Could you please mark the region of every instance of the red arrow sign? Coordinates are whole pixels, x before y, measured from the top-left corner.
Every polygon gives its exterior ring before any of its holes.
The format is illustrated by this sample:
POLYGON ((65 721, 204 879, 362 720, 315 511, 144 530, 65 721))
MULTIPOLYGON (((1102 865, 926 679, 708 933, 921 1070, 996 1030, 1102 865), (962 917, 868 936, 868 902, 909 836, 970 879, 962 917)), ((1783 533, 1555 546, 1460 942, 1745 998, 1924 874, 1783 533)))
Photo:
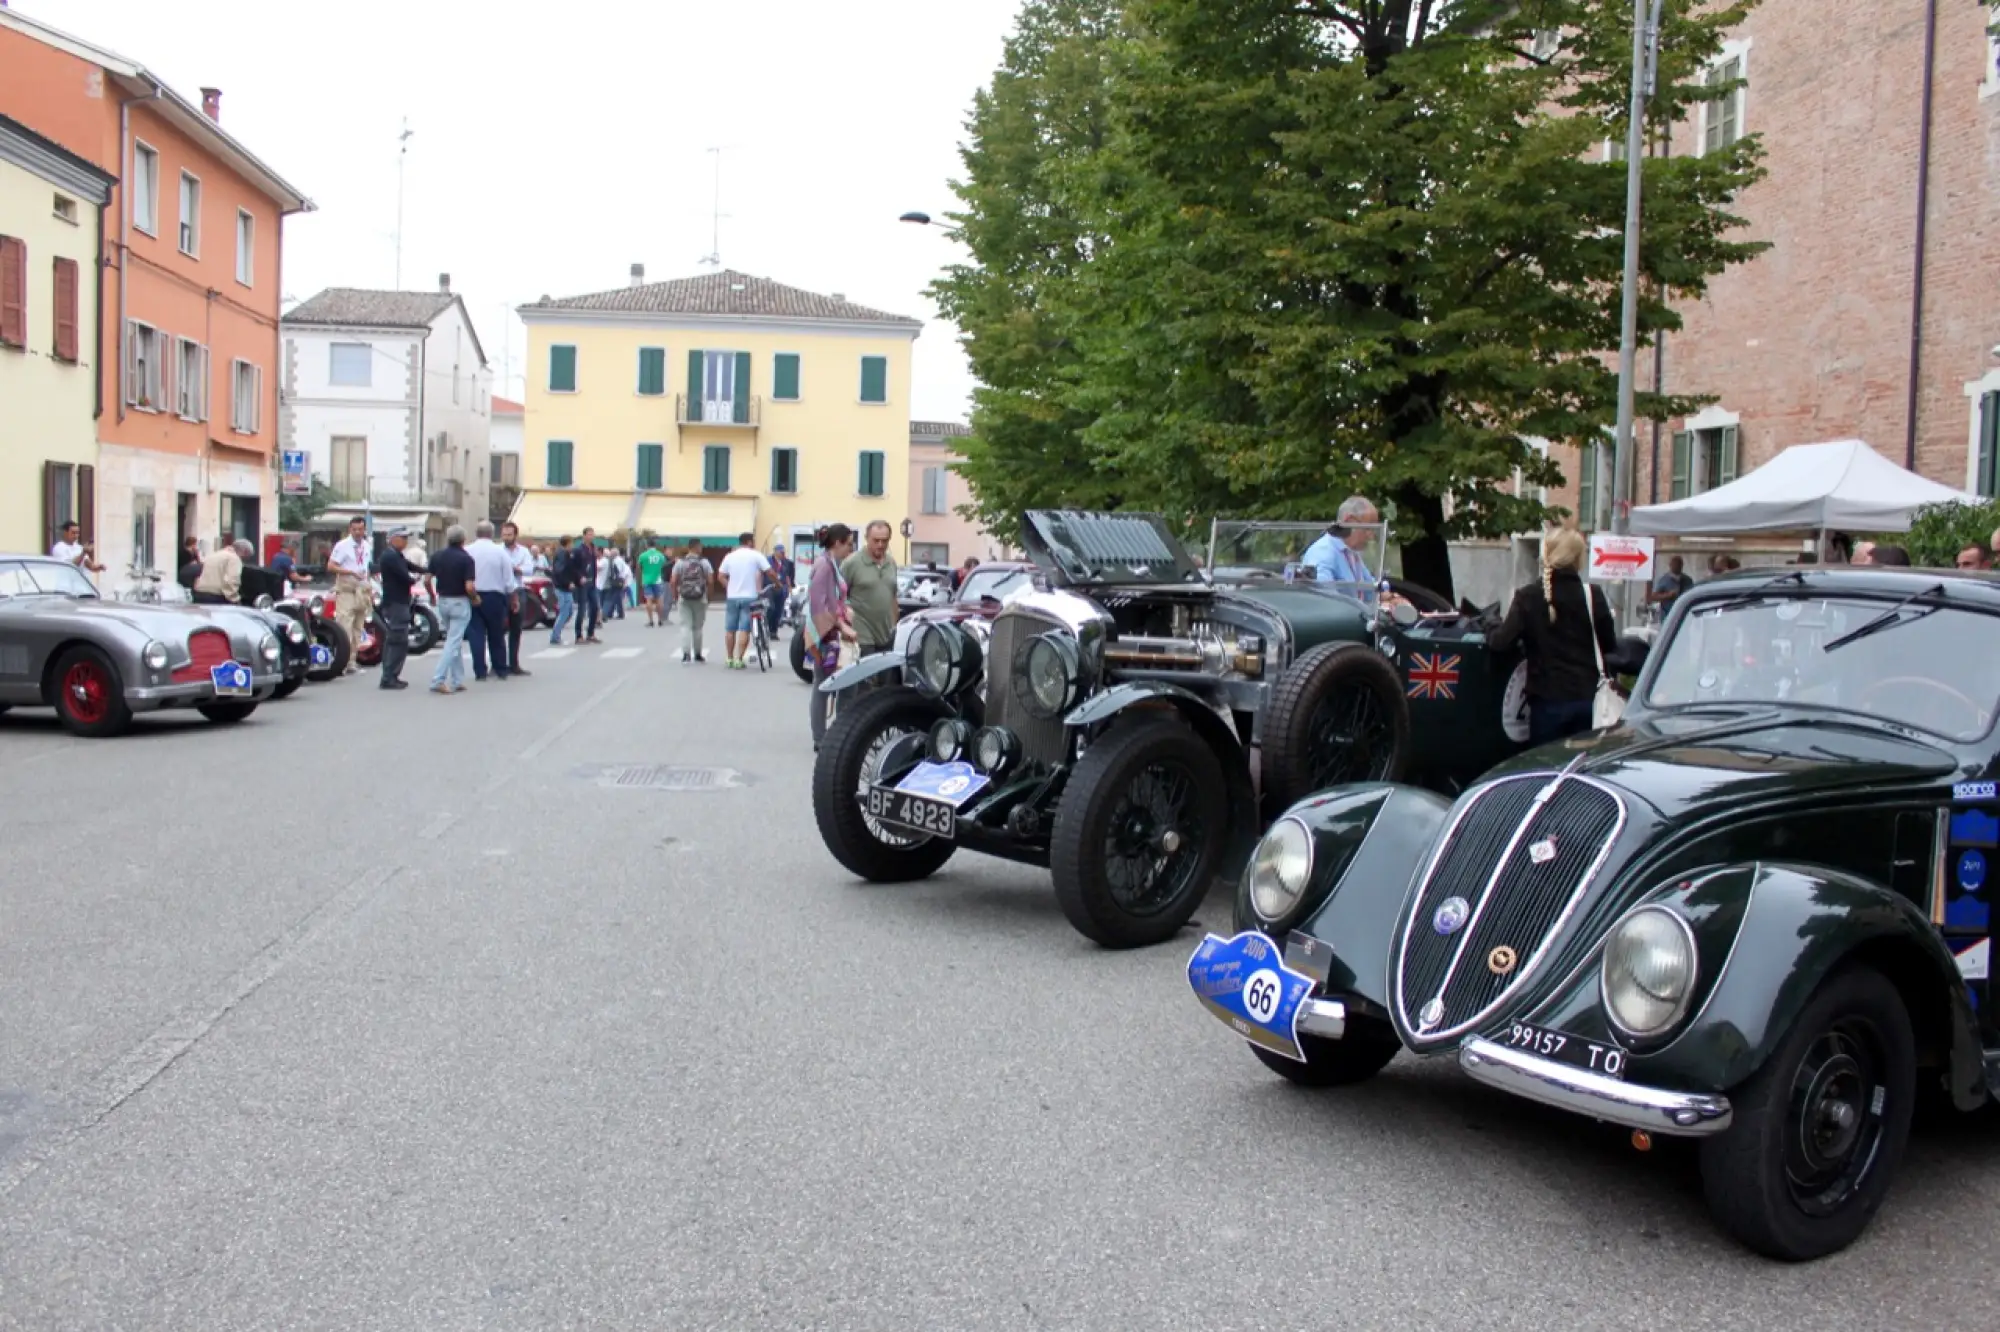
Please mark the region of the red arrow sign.
POLYGON ((1594 565, 1637 568, 1647 563, 1650 557, 1644 551, 1616 551, 1608 549, 1600 549, 1595 552, 1594 565))

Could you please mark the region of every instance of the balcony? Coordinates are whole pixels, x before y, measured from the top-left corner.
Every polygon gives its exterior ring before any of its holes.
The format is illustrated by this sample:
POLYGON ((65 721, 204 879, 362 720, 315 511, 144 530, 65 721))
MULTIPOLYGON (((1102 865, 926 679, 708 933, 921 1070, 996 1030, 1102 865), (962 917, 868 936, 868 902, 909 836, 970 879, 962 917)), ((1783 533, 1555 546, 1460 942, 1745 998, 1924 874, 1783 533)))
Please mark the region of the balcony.
POLYGON ((345 480, 337 483, 325 492, 331 504, 350 506, 366 504, 400 508, 430 508, 459 509, 463 503, 463 487, 458 479, 445 478, 414 488, 371 479, 363 484, 345 480))
POLYGON ((741 395, 732 400, 710 401, 680 393, 675 399, 675 420, 680 427, 699 426, 711 429, 745 429, 753 431, 759 427, 761 414, 761 397, 757 395, 741 395))

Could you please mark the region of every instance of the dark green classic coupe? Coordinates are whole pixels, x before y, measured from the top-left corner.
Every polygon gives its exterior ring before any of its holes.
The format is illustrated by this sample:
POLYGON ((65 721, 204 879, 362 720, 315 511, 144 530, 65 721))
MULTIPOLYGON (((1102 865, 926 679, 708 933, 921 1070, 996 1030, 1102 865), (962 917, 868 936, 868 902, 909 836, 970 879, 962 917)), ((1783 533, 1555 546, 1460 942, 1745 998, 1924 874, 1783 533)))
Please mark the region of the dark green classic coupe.
POLYGON ((1810 1259, 1842 1248, 1862 1233, 1892 1182, 1920 1095, 1970 1111, 2000 1089, 2000 1035, 1989 978, 1991 884, 2000 847, 2000 743, 1993 732, 2000 681, 2000 583, 1983 574, 1829 568, 1750 572, 1704 584, 1679 599, 1618 726, 1534 750, 1492 771, 1453 802, 1408 786, 1374 782, 1330 788, 1295 804, 1264 836, 1240 882, 1233 939, 1209 935, 1188 963, 1195 994, 1275 1071, 1304 1086, 1346 1085, 1374 1075, 1399 1052, 1452 1056, 1472 1078, 1510 1093, 1631 1129, 1641 1147, 1655 1134, 1697 1139, 1707 1199, 1720 1225, 1752 1249, 1786 1260, 1810 1259))

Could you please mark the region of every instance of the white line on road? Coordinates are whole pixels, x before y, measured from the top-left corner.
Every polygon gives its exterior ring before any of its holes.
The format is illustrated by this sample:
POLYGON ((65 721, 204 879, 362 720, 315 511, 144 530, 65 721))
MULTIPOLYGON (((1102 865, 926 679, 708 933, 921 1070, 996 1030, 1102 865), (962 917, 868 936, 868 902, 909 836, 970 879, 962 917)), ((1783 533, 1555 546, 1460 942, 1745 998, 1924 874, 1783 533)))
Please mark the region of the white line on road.
POLYGON ((517 781, 520 775, 518 765, 533 761, 575 727, 593 710, 637 674, 637 667, 626 671, 598 691, 519 754, 513 765, 505 765, 479 792, 480 799, 490 795, 501 787, 517 781))
POLYGON ((439 813, 420 832, 419 836, 424 840, 436 840, 456 822, 456 816, 449 813, 439 813))
POLYGON ((556 648, 552 647, 529 655, 529 660, 560 660, 574 654, 575 648, 556 648))
POLYGON ((604 660, 615 660, 636 658, 646 650, 642 647, 622 647, 608 649, 601 655, 604 660))

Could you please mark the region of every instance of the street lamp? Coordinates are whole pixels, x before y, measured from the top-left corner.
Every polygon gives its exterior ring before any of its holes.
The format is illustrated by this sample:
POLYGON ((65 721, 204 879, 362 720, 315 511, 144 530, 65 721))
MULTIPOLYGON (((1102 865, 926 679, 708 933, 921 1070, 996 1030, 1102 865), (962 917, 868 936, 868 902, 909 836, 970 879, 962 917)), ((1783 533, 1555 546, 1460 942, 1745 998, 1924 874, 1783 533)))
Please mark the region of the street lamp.
POLYGON ((934 220, 930 214, 920 211, 912 211, 901 214, 899 221, 925 226, 934 226, 946 235, 955 238, 961 235, 960 229, 934 220))
MULTIPOLYGON (((1631 489, 1637 330, 1637 294, 1640 248, 1645 110, 1656 80, 1662 0, 1634 0, 1632 79, 1626 151, 1627 192, 1621 314, 1621 331, 1614 452, 1611 528, 1614 535, 1628 535, 1630 530, 1630 504, 1626 494, 1631 489)), ((1630 582, 1621 587, 1621 610, 1630 623, 1630 582)))

